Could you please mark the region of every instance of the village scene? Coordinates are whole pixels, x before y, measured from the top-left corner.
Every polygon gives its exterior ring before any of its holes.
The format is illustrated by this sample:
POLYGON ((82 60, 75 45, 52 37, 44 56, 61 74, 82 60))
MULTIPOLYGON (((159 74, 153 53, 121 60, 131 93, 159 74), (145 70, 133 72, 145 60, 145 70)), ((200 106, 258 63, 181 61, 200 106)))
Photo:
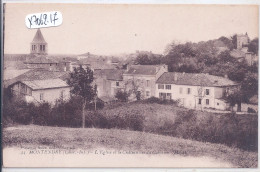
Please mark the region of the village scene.
MULTIPOLYGON (((124 53, 112 55, 100 55, 87 50, 82 54, 51 54, 48 49, 52 49, 50 40, 46 39, 46 28, 42 29, 30 29, 30 44, 24 45, 23 49, 27 49, 28 54, 4 53, 3 58, 3 78, 2 82, 3 96, 3 142, 4 150, 29 146, 44 146, 50 148, 93 149, 101 147, 110 150, 129 150, 133 152, 147 152, 148 150, 168 152, 176 163, 164 165, 168 167, 229 167, 256 168, 258 164, 257 158, 258 154, 258 71, 259 57, 258 52, 259 42, 258 37, 253 37, 246 31, 242 33, 235 31, 230 35, 223 35, 214 39, 197 42, 180 42, 173 39, 165 48, 164 53, 155 53, 150 50, 137 49, 131 53, 124 53), (200 157, 208 157, 205 161, 200 157), (183 163, 190 161, 195 163, 183 163)), ((157 159, 163 161, 164 155, 157 159)))

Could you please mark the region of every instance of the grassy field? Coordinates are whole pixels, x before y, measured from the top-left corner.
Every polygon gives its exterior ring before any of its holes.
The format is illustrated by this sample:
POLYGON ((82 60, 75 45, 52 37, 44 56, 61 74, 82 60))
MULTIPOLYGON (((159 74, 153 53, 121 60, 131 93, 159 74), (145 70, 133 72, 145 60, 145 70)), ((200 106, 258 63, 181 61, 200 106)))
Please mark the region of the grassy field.
POLYGON ((54 127, 31 125, 17 125, 19 126, 8 127, 3 129, 3 144, 4 148, 15 147, 21 148, 24 147, 30 147, 47 146, 51 148, 73 148, 86 149, 103 148, 121 150, 144 151, 151 151, 168 152, 175 155, 177 154, 184 157, 189 156, 200 157, 202 156, 211 157, 217 160, 221 160, 232 164, 236 167, 257 167, 257 152, 249 152, 219 144, 206 143, 167 136, 158 135, 144 132, 131 131, 115 129, 105 129, 87 128, 85 129, 77 128, 54 127))

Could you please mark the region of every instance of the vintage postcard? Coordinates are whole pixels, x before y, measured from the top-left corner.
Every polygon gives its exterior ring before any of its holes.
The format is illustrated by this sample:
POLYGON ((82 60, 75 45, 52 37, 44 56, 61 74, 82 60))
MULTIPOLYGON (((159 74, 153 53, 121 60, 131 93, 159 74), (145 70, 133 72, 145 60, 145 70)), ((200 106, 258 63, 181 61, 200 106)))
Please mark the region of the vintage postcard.
POLYGON ((258 5, 192 5, 164 4, 127 4, 19 3, 7 3, 3 3, 3 36, 2 123, 2 136, 3 167, 122 167, 199 168, 258 168, 258 113, 259 11, 258 5))

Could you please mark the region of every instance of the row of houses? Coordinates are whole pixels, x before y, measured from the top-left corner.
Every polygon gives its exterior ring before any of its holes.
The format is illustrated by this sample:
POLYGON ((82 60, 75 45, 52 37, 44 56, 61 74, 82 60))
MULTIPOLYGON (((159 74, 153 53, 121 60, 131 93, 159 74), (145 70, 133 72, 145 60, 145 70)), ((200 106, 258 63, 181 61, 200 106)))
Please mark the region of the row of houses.
MULTIPOLYGON (((175 100, 178 101, 180 106, 195 109, 200 109, 209 108, 221 110, 227 110, 230 108, 224 97, 231 92, 240 88, 239 84, 228 79, 228 78, 199 73, 188 73, 168 72, 167 65, 131 65, 126 70, 110 69, 98 70, 94 71, 94 84, 97 84, 98 97, 105 102, 108 102, 115 99, 115 95, 119 90, 129 92, 134 89, 140 93, 141 99, 146 99, 152 97, 157 97, 161 99, 175 100)), ((68 71, 52 71, 44 69, 32 69, 14 78, 8 80, 4 80, 4 86, 10 89, 13 94, 22 97, 29 102, 47 102, 54 103, 59 99, 70 99, 70 88, 66 81, 70 76, 68 71)), ((128 99, 135 100, 135 96, 133 92, 128 99)))
POLYGON ((117 69, 116 66, 119 62, 115 59, 111 59, 110 67, 96 64, 97 61, 104 62, 103 58, 96 59, 89 53, 83 55, 87 58, 81 58, 74 62, 64 59, 57 60, 47 55, 47 43, 44 39, 39 28, 30 46, 31 52, 26 58, 25 64, 28 69, 17 72, 16 70, 17 75, 13 75, 13 77, 6 77, 7 70, 4 71, 4 87, 10 89, 12 94, 20 97, 29 102, 48 102, 53 104, 59 99, 65 100, 70 98, 70 88, 66 81, 70 76, 70 72, 81 65, 83 68, 90 67, 94 73, 94 80, 93 84, 97 85, 97 93, 99 98, 105 102, 109 102, 115 100, 115 96, 118 91, 124 91, 129 93, 129 101, 136 99, 135 93, 139 95, 141 99, 146 99, 152 97, 157 97, 161 99, 177 100, 180 106, 196 109, 210 108, 222 110, 229 110, 229 105, 224 99, 225 95, 236 89, 240 89, 238 84, 224 77, 215 76, 207 74, 184 73, 168 72, 168 65, 128 65, 126 69, 117 69))
MULTIPOLYGON (((179 105, 189 108, 198 109, 209 108, 221 110, 227 110, 230 108, 228 103, 224 100, 225 96, 235 90, 240 88, 239 84, 228 79, 229 78, 200 73, 188 73, 168 72, 168 69, 166 65, 132 65, 126 71, 118 70, 101 70, 96 73, 96 82, 98 90, 98 95, 101 99, 108 100, 113 100, 117 91, 119 90, 128 92, 132 89, 136 89, 140 94, 142 99, 146 99, 152 97, 157 97, 163 99, 175 100, 179 102, 179 105)), ((132 95, 130 99, 134 100, 136 96, 132 95)))

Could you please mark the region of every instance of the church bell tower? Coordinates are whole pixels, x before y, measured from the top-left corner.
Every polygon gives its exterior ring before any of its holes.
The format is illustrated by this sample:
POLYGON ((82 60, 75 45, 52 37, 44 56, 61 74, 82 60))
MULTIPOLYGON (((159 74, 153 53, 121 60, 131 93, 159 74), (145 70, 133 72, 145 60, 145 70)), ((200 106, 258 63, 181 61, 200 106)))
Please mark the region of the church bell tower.
POLYGON ((47 42, 45 41, 43 36, 40 30, 41 29, 37 29, 37 31, 34 37, 32 42, 31 43, 30 51, 32 55, 33 54, 34 56, 34 54, 41 55, 47 55, 47 42))

